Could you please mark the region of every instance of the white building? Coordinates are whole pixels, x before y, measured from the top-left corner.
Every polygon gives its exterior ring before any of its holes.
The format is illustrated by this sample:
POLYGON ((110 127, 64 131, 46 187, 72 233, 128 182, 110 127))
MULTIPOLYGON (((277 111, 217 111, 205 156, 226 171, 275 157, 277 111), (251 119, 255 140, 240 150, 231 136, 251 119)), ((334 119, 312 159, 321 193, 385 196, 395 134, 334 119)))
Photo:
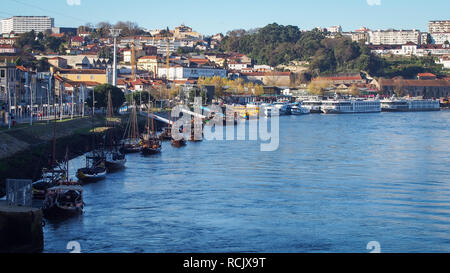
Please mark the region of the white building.
POLYGON ((238 70, 238 71, 248 68, 248 64, 244 64, 236 62, 231 62, 228 64, 228 68, 232 70, 238 70))
POLYGON ((192 68, 180 66, 169 67, 169 71, 167 74, 167 68, 162 67, 158 68, 158 78, 167 78, 170 80, 185 80, 193 78, 210 77, 218 76, 223 78, 227 78, 227 73, 225 69, 205 68, 192 68))
POLYGON ((421 44, 421 32, 418 30, 396 30, 390 29, 392 30, 384 30, 370 31, 368 32, 369 36, 369 44, 376 45, 403 45, 409 43, 407 42, 412 42, 416 44, 421 44))
POLYGON ((342 27, 340 26, 331 26, 333 27, 329 27, 328 30, 329 32, 334 33, 341 33, 342 31, 342 27))
POLYGON ((446 33, 433 33, 431 34, 432 40, 434 44, 442 45, 443 44, 447 41, 449 41, 450 43, 450 32, 446 33))
POLYGON ((7 34, 12 32, 17 33, 22 33, 29 32, 33 30, 37 33, 42 32, 46 32, 44 31, 51 30, 54 26, 54 18, 46 16, 14 16, 14 17, 3 19, 1 21, 1 28, 2 34, 7 34))
POLYGON ((429 33, 450 33, 450 20, 440 20, 436 21, 430 21, 429 24, 429 33))
POLYGON ((450 69, 450 55, 446 55, 448 56, 444 56, 440 58, 439 59, 436 63, 441 64, 445 67, 443 68, 450 69))

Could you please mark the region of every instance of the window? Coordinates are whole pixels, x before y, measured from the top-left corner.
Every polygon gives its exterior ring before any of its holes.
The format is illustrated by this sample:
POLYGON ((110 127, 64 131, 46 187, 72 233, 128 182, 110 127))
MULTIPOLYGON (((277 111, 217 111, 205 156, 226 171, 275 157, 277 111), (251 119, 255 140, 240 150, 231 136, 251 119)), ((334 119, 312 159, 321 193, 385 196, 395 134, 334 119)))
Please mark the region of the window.
POLYGON ((4 78, 5 76, 5 70, 1 70, 1 77, 4 78))

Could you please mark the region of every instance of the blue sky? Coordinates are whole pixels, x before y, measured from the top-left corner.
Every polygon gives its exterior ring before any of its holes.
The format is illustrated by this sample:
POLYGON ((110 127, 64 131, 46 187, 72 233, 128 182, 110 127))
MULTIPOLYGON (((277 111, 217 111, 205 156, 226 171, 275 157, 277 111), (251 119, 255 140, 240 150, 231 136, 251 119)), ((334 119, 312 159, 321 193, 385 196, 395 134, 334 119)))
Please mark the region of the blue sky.
POLYGON ((9 17, 13 15, 48 15, 54 17, 56 26, 77 26, 88 22, 95 24, 101 21, 107 21, 113 23, 119 20, 129 20, 137 23, 142 27, 151 29, 168 27, 172 28, 183 23, 204 34, 225 33, 230 30, 241 28, 247 29, 261 27, 273 22, 296 25, 303 29, 309 29, 320 26, 325 27, 341 24, 345 32, 364 26, 374 29, 385 29, 390 28, 427 30, 427 24, 429 20, 450 19, 450 0, 346 0, 342 1, 332 0, 229 0, 222 1, 210 0, 100 0, 1 0, 0 17, 9 17))

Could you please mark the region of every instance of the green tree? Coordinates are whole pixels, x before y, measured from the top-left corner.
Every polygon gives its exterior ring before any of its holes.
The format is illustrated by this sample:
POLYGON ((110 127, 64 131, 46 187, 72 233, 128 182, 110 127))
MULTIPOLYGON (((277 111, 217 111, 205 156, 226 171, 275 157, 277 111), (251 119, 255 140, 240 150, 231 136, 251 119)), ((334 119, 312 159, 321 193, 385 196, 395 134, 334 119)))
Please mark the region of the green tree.
MULTIPOLYGON (((117 112, 120 107, 122 106, 125 101, 125 96, 122 90, 121 89, 108 84, 104 84, 98 86, 94 88, 95 98, 95 107, 98 108, 106 108, 108 104, 108 95, 109 91, 111 94, 111 98, 112 102, 113 110, 117 112)), ((92 105, 92 94, 88 99, 87 101, 88 105, 92 105)))

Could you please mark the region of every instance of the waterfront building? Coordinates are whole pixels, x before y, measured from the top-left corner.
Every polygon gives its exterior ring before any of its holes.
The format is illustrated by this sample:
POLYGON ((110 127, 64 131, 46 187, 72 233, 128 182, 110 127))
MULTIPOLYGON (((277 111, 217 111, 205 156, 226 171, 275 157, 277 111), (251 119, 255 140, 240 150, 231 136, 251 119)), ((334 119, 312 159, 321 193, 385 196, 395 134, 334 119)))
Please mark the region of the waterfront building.
POLYGON ((0 63, 0 106, 9 103, 12 96, 13 97, 14 95, 16 79, 16 65, 12 63, 0 63))
POLYGON ((343 85, 361 84, 365 84, 368 82, 364 79, 363 79, 360 73, 351 73, 349 74, 338 74, 326 76, 323 76, 313 79, 313 81, 322 81, 329 82, 331 86, 332 85, 340 85, 345 84, 343 85))
POLYGON ((450 82, 442 79, 428 80, 416 80, 394 79, 386 79, 382 78, 377 81, 374 81, 380 91, 380 94, 390 97, 396 93, 395 91, 399 89, 403 91, 403 96, 418 97, 422 97, 426 99, 446 97, 450 97, 450 82))
POLYGON ((54 18, 46 16, 12 16, 14 17, 3 19, 1 21, 2 33, 10 33, 12 32, 21 34, 22 33, 29 32, 34 30, 36 33, 43 32, 50 30, 54 27, 54 18))

